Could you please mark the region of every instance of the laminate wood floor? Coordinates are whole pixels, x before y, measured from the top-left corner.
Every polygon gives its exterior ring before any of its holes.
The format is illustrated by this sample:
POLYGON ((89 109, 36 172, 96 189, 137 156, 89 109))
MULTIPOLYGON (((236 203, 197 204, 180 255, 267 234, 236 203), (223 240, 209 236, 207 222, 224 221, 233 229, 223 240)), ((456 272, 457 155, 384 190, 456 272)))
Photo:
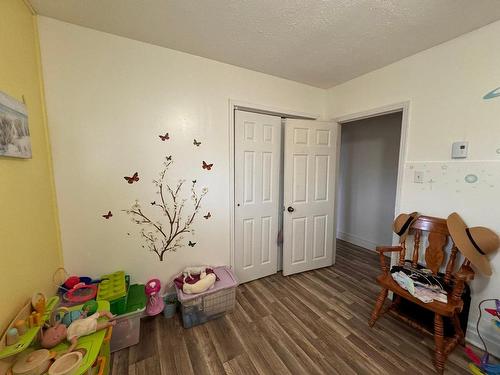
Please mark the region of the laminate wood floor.
MULTIPOLYGON (((367 323, 379 288, 374 280, 379 271, 378 257, 375 253, 338 240, 336 264, 334 266, 287 277, 278 274, 241 285, 237 289, 237 303, 234 311, 224 317, 190 329, 184 329, 179 318, 165 319, 162 315, 142 320, 140 344, 117 352, 112 357, 112 375, 223 374, 234 375, 251 374, 434 374, 431 361, 433 341, 388 315, 383 316, 371 330, 367 323)), ((466 374, 467 358, 459 346, 446 361, 445 374, 466 374)))

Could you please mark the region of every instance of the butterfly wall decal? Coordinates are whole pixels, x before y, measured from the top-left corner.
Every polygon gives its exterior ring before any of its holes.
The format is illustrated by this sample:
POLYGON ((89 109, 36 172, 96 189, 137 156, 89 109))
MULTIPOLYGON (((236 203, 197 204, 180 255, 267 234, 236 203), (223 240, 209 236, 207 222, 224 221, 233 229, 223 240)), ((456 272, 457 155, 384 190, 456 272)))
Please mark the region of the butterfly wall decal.
POLYGON ((156 205, 156 201, 154 201, 152 202, 149 203, 153 206, 156 205))
POLYGON ((172 159, 172 155, 170 155, 166 157, 167 162, 168 161, 171 161, 172 159))
POLYGON ((113 215, 111 211, 108 211, 108 213, 103 215, 101 216, 106 219, 110 219, 113 215))
POLYGON ((201 145, 201 142, 200 142, 195 139, 194 138, 193 143, 194 145, 198 147, 201 145))
POLYGON ((192 183, 195 184, 197 183, 197 180, 192 180, 192 183))
POLYGON ((202 168, 208 170, 209 172, 212 168, 214 164, 213 163, 209 164, 208 164, 204 161, 203 160, 202 167, 202 168))
POLYGON ((188 244, 190 247, 194 247, 196 244, 196 242, 189 241, 188 244))
POLYGON ((139 181, 139 179, 138 172, 135 172, 132 177, 129 177, 125 176, 124 179, 130 184, 131 184, 135 182, 139 181))
POLYGON ((212 216, 210 212, 207 213, 207 214, 203 216, 205 219, 208 219, 212 216))
POLYGON ((165 135, 159 135, 159 138, 163 141, 169 140, 170 138, 168 131, 165 135))

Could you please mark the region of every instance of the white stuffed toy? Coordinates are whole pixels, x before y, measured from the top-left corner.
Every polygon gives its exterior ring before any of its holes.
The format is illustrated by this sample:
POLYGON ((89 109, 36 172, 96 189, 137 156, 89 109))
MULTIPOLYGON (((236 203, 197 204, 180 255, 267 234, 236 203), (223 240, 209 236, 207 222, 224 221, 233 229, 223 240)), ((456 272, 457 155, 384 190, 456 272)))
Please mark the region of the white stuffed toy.
POLYGON ((183 285, 183 292, 187 294, 194 294, 201 293, 209 289, 213 288, 214 285, 216 280, 216 276, 213 272, 209 274, 205 274, 205 277, 201 278, 201 275, 199 281, 193 284, 185 283, 183 285))
POLYGON ((184 279, 184 283, 182 287, 183 292, 187 294, 194 294, 201 293, 209 289, 213 288, 217 277, 216 277, 215 273, 211 273, 207 274, 206 269, 210 267, 202 266, 196 267, 188 267, 183 271, 184 279), (192 278, 192 275, 199 275, 200 280, 193 284, 185 282, 186 278, 192 278))
POLYGON ((187 277, 191 278, 193 274, 194 275, 200 275, 200 279, 205 277, 201 275, 205 274, 206 276, 206 269, 211 267, 205 266, 195 266, 191 267, 186 267, 183 272, 183 274, 185 278, 187 277))

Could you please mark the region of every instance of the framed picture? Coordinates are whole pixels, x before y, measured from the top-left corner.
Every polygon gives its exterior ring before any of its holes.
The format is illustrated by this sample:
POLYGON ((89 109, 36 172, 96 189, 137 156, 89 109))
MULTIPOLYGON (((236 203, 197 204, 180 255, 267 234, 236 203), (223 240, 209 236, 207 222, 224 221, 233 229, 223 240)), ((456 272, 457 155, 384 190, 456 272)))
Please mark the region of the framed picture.
POLYGON ((21 158, 32 158, 31 144, 26 106, 24 104, 0 91, 0 156, 16 157, 21 158))

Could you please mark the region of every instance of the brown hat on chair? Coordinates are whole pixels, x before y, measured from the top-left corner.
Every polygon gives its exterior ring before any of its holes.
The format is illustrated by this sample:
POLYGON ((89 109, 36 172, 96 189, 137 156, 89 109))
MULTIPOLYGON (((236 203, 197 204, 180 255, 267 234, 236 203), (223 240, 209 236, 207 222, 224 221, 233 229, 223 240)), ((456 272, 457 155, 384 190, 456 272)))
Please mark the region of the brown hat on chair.
POLYGON ((399 236, 400 236, 402 242, 405 239, 408 233, 409 229, 411 225, 418 217, 418 212, 412 212, 411 214, 407 214, 403 213, 397 216, 393 223, 393 231, 399 236))
POLYGON ((490 276, 492 273, 489 261, 487 255, 496 251, 500 245, 498 235, 489 229, 484 227, 476 227, 468 228, 464 222, 456 212, 450 214, 447 220, 448 229, 455 244, 461 253, 484 275, 490 276))

